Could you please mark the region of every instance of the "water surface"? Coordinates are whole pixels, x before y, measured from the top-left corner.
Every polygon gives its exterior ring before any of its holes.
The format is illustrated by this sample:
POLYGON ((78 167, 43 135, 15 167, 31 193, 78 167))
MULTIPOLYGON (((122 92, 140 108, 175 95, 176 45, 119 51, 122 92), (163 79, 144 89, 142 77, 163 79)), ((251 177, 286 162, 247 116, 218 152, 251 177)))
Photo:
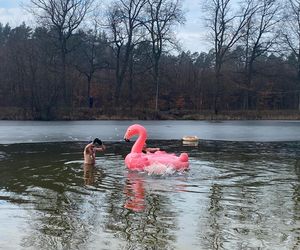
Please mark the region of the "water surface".
POLYGON ((82 141, 88 141, 97 136, 107 141, 121 141, 128 126, 138 122, 147 128, 149 139, 161 140, 180 139, 184 136, 189 135, 195 135, 202 139, 209 140, 244 141, 300 141, 300 121, 216 121, 212 122, 206 121, 59 121, 55 122, 25 121, 0 121, 0 144, 27 142, 82 141))
POLYGON ((84 166, 82 159, 82 151, 85 141, 0 144, 0 249, 273 249, 299 249, 300 239, 300 142, 265 142, 221 141, 201 140, 198 146, 183 146, 181 140, 150 140, 148 144, 155 147, 159 146, 165 150, 177 153, 185 151, 190 154, 190 171, 162 176, 157 176, 127 171, 123 160, 132 145, 117 141, 107 142, 107 151, 103 154, 98 154, 96 167, 84 166))

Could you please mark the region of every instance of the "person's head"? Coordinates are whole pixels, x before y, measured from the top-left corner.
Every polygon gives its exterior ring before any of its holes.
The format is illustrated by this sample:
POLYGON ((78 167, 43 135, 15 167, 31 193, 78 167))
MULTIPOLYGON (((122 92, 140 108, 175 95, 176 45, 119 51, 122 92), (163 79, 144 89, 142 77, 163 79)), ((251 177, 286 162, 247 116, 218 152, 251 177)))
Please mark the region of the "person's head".
POLYGON ((99 144, 97 145, 101 146, 103 144, 101 140, 97 138, 96 137, 93 141, 93 145, 99 144))

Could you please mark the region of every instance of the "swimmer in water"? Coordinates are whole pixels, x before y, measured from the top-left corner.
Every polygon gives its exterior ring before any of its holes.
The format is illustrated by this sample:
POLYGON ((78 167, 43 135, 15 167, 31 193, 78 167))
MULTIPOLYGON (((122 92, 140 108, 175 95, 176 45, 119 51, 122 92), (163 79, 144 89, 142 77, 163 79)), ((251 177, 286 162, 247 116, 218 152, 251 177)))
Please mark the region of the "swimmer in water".
POLYGON ((95 155, 97 151, 99 152, 103 152, 106 148, 100 139, 96 138, 94 140, 85 146, 84 153, 84 164, 95 164, 95 160, 96 156, 95 155))

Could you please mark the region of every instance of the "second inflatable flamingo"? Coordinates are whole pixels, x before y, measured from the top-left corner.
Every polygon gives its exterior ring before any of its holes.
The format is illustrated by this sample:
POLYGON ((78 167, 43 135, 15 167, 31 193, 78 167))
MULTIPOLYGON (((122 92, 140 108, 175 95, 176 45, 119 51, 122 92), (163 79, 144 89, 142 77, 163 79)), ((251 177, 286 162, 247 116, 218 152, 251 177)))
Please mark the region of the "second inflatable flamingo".
POLYGON ((146 129, 142 126, 138 124, 134 124, 129 127, 126 132, 124 138, 127 142, 128 140, 135 135, 138 135, 138 138, 132 147, 131 152, 127 155, 125 159, 125 163, 129 169, 133 170, 137 170, 144 171, 147 167, 156 165, 163 166, 176 170, 184 170, 189 168, 188 153, 181 153, 179 157, 174 154, 170 154, 163 151, 158 151, 154 153, 148 153, 146 154, 142 153, 142 150, 147 138, 147 133, 146 129))

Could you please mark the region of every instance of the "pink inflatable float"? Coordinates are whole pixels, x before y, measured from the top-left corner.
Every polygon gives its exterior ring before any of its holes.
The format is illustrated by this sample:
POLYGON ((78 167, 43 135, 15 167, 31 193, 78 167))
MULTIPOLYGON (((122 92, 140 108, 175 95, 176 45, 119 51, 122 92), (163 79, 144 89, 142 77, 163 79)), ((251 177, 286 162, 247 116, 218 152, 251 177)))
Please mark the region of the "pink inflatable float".
POLYGON ((138 135, 138 138, 131 149, 131 153, 128 154, 125 159, 125 163, 129 169, 133 170, 137 170, 144 171, 147 167, 152 166, 165 166, 172 169, 177 170, 184 170, 189 168, 188 153, 181 153, 179 157, 174 154, 170 154, 163 151, 157 151, 154 153, 142 153, 142 150, 147 138, 147 134, 146 129, 142 126, 138 124, 134 124, 129 127, 128 128, 125 134, 124 139, 128 142, 133 135, 138 135))

